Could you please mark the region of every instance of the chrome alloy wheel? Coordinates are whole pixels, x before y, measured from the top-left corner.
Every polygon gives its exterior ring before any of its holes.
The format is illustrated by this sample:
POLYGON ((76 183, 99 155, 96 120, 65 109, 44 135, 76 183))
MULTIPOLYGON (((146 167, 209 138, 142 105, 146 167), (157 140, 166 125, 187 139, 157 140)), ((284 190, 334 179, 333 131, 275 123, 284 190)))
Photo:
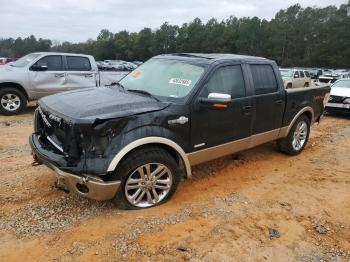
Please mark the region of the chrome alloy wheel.
POLYGON ((155 205, 163 200, 168 194, 172 186, 173 180, 173 176, 170 170, 165 165, 158 163, 148 163, 137 168, 133 171, 126 181, 125 186, 125 195, 129 203, 137 207, 149 207, 155 205))
POLYGON ((14 111, 18 109, 21 105, 21 101, 19 97, 15 94, 7 93, 8 94, 4 94, 1 98, 1 103, 2 107, 8 111, 14 111))
POLYGON ((308 129, 307 123, 304 121, 300 121, 296 127, 295 132, 294 130, 292 145, 294 149, 294 150, 299 151, 304 145, 307 137, 308 129))

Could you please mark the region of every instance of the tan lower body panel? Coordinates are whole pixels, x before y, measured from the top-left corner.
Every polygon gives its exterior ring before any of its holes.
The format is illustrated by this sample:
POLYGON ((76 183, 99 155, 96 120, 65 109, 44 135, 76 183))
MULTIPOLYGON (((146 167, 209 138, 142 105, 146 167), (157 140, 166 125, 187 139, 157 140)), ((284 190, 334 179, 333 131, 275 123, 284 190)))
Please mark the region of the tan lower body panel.
POLYGON ((187 154, 187 156, 191 165, 196 165, 208 161, 221 157, 251 148, 286 136, 285 128, 277 129, 270 131, 258 134, 245 138, 231 142, 205 149, 197 151, 187 154))

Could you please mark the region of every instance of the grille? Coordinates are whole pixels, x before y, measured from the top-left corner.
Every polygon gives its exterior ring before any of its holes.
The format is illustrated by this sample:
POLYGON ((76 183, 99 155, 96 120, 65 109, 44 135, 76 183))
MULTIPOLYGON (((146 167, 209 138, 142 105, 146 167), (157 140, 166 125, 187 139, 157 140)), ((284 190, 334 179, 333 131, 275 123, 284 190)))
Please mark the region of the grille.
POLYGON ((343 103, 343 101, 345 98, 346 97, 339 96, 335 96, 331 95, 329 101, 329 102, 334 103, 343 103))
MULTIPOLYGON (((79 142, 77 137, 75 136, 73 131, 73 127, 68 124, 64 120, 56 118, 57 119, 51 119, 49 113, 44 111, 39 107, 36 116, 35 122, 36 128, 48 142, 47 144, 52 144, 52 140, 56 144, 63 148, 64 155, 69 157, 78 158, 80 154, 79 142)), ((55 148, 51 147, 53 150, 55 148)))

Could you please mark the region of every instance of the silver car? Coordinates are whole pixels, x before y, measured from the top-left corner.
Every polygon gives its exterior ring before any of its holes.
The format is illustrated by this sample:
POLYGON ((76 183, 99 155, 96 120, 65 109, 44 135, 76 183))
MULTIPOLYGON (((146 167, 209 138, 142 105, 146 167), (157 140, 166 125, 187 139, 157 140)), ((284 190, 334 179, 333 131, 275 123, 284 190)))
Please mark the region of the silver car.
POLYGON ((17 114, 25 108, 28 101, 36 100, 42 97, 64 91, 94 87, 98 86, 100 81, 98 69, 94 58, 89 55, 74 54, 66 53, 42 52, 29 54, 10 64, 0 68, 0 113, 9 115, 13 114, 17 114))

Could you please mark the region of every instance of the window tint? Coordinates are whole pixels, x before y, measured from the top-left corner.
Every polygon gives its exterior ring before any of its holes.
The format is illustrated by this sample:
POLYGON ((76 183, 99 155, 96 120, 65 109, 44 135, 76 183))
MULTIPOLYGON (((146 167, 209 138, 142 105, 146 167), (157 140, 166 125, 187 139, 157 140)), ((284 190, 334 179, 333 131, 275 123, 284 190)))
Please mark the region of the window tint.
POLYGON ((300 76, 299 75, 299 71, 295 71, 294 76, 294 78, 299 78, 300 76))
POLYGON ((242 97, 246 95, 244 80, 242 70, 240 65, 234 65, 232 66, 225 66, 220 68, 216 70, 212 76, 210 77, 209 81, 204 90, 205 94, 202 93, 202 96, 207 96, 211 93, 216 93, 231 94, 232 99, 242 97))
POLYGON ((66 57, 67 61, 68 71, 90 71, 91 69, 91 65, 89 60, 87 57, 69 56, 68 56, 66 57))
POLYGON ((310 75, 308 71, 304 71, 306 77, 310 77, 310 75))
POLYGON ((48 56, 44 57, 36 62, 35 65, 45 65, 49 68, 45 71, 62 71, 63 69, 62 56, 56 55, 51 55, 53 56, 48 56))
POLYGON ((300 71, 300 78, 304 78, 305 76, 303 71, 300 71))
POLYGON ((273 69, 270 65, 250 65, 251 70, 253 78, 254 86, 255 90, 255 94, 259 95, 260 94, 264 94, 276 92, 278 89, 276 78, 273 69))

